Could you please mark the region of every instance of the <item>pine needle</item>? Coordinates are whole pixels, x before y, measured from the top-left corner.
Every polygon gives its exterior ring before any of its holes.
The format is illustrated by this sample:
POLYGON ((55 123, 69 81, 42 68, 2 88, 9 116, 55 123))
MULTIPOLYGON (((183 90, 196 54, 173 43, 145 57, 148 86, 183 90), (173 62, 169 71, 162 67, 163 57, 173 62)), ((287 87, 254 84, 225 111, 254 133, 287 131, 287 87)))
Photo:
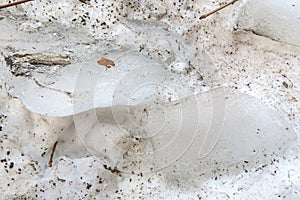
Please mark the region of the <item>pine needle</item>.
POLYGON ((221 10, 228 6, 233 4, 237 1, 239 0, 233 0, 229 2, 214 10, 208 13, 201 16, 200 15, 200 19, 203 19, 221 10))
POLYGON ((34 1, 32 0, 19 0, 21 1, 12 2, 7 4, 1 5, 0 4, 0 9, 9 7, 24 3, 31 1, 34 1))

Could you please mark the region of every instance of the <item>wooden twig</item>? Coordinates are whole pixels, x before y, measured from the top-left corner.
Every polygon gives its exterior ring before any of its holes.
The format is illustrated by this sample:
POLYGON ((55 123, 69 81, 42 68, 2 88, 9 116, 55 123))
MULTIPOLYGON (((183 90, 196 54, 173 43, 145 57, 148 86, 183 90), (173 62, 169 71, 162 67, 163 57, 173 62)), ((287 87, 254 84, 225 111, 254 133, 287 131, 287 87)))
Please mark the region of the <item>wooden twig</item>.
POLYGON ((208 13, 201 16, 200 15, 200 19, 203 19, 215 13, 215 12, 219 12, 218 11, 223 9, 228 6, 233 4, 237 1, 239 0, 233 0, 229 2, 214 10, 208 13))
POLYGON ((55 151, 58 141, 56 141, 53 146, 52 149, 49 161, 48 162, 48 166, 51 167, 52 167, 53 158, 55 151))
POLYGON ((19 0, 21 1, 12 2, 7 4, 1 5, 0 4, 0 9, 9 7, 24 3, 31 1, 34 1, 32 0, 19 0))

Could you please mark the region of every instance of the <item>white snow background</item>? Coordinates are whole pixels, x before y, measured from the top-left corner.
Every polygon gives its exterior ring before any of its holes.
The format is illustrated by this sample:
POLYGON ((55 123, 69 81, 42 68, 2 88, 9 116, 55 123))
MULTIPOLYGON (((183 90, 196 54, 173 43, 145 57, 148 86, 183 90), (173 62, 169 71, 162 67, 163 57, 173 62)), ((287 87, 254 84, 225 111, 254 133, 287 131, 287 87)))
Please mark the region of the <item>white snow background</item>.
MULTIPOLYGON (((201 20, 200 16, 225 3, 224 1, 199 1, 187 0, 171 1, 149 0, 138 1, 116 0, 94 0, 82 2, 76 0, 56 1, 40 1, 36 0, 18 6, 0 10, 0 102, 0 199, 250 199, 300 199, 299 127, 300 117, 300 75, 300 3, 295 0, 251 0, 241 0, 221 11, 201 20), (31 54, 39 56, 48 55, 62 56, 68 64, 47 64, 25 59, 31 54), (96 63, 102 56, 112 59, 117 65, 109 69, 96 63), (53 146, 57 140, 57 147, 54 154, 52 168, 48 163, 53 146)), ((9 1, 1 0, 0 5, 9 1)))

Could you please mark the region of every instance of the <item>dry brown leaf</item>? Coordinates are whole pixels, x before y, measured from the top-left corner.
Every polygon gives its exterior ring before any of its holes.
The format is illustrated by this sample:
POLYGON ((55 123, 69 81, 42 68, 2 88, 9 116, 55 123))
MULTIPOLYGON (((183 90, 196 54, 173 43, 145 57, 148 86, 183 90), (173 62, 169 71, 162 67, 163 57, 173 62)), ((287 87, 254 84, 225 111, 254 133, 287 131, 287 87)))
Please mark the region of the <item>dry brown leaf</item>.
POLYGON ((114 61, 111 60, 104 57, 102 57, 97 63, 100 65, 102 65, 106 67, 107 68, 111 68, 112 66, 116 66, 115 65, 114 61))

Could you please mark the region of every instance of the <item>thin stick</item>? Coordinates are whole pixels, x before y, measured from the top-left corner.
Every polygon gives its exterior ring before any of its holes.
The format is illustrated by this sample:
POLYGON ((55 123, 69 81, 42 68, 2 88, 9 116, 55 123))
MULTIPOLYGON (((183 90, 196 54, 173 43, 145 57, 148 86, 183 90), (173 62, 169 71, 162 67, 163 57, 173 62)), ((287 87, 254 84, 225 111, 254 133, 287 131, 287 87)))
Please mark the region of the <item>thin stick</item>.
POLYGON ((48 166, 51 167, 52 167, 53 158, 54 154, 58 141, 56 141, 53 146, 49 161, 48 162, 48 166))
POLYGON ((34 1, 32 0, 19 0, 21 1, 12 2, 4 5, 0 5, 0 9, 9 7, 24 3, 31 1, 34 1))
POLYGON ((200 15, 200 19, 203 19, 215 13, 216 12, 217 12, 222 9, 230 5, 235 3, 235 2, 239 0, 233 0, 220 7, 208 13, 201 16, 200 15))

